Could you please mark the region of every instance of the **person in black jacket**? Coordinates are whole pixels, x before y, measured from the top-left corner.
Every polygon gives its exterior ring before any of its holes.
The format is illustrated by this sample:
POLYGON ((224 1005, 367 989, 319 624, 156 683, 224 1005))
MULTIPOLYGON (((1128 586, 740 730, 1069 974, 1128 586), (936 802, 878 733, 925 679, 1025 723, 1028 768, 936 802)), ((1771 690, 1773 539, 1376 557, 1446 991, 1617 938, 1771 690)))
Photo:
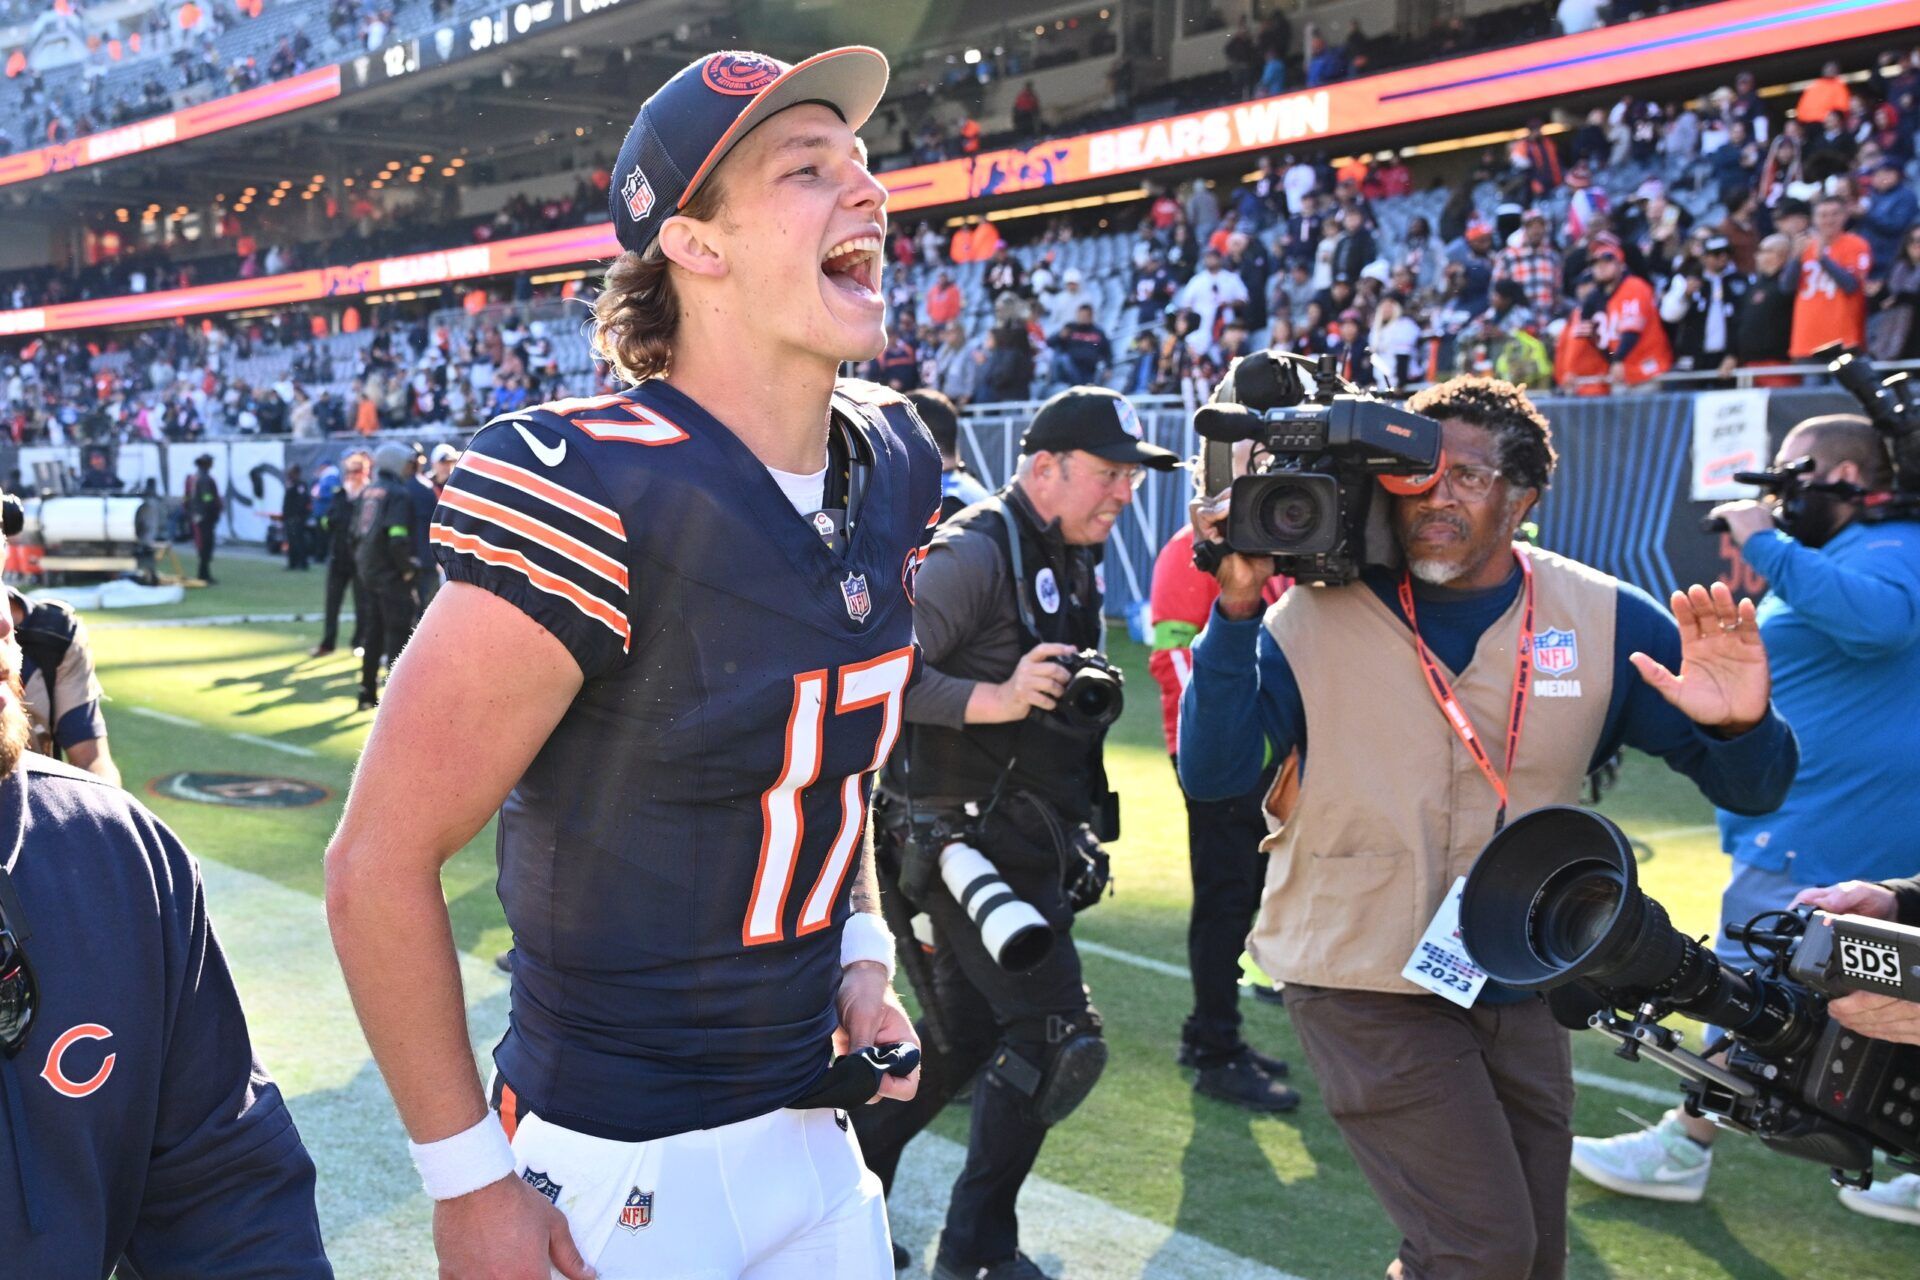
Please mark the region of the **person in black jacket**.
MULTIPOLYGON (((137 1274, 150 1280, 331 1280, 315 1206, 315 1167, 279 1091, 255 1056, 233 980, 208 917, 200 870, 179 840, 134 797, 92 774, 27 749, 33 728, 18 696, 0 701, 0 1118, 0 1274, 21 1279, 137 1274)), ((0 682, 17 689, 24 656, 6 610, 0 610, 0 682)))
POLYGON ((1777 234, 1766 237, 1756 250, 1756 269, 1736 304, 1731 325, 1730 350, 1721 364, 1722 375, 1730 374, 1735 367, 1787 364, 1795 293, 1794 285, 1784 272, 1789 254, 1788 237, 1777 234))
POLYGON ((196 470, 187 479, 185 490, 186 514, 191 526, 198 555, 197 577, 209 585, 215 585, 211 570, 218 520, 224 509, 218 482, 212 474, 214 459, 211 454, 202 454, 195 459, 196 470))
POLYGON ((413 529, 416 516, 407 473, 415 454, 410 446, 388 442, 374 452, 374 478, 360 496, 355 519, 356 562, 366 606, 359 709, 378 706, 378 679, 383 656, 390 670, 411 629, 415 615, 415 583, 419 570, 413 529))
POLYGON ((311 509, 311 496, 307 488, 302 467, 297 464, 289 464, 283 480, 284 490, 281 516, 289 570, 306 571, 309 567, 309 544, 311 509))
POLYGON ((371 458, 365 451, 354 451, 341 459, 342 483, 331 496, 318 524, 328 546, 323 636, 311 652, 314 657, 324 656, 335 651, 342 602, 350 586, 356 611, 352 648, 363 649, 367 610, 358 573, 354 530, 357 500, 370 480, 371 458))

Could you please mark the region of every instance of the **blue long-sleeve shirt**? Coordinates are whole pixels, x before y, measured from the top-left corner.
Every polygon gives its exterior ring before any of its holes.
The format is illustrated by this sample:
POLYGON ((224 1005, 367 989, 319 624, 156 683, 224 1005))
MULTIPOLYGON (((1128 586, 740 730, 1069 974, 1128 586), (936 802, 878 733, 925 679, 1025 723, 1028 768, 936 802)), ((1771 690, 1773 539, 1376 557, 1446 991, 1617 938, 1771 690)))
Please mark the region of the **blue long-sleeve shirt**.
MULTIPOLYGON (((1760 725, 1734 739, 1721 739, 1694 724, 1641 679, 1627 659, 1635 651, 1645 652, 1674 671, 1680 666, 1680 637, 1673 619, 1642 590, 1621 582, 1615 622, 1615 670, 1608 712, 1591 760, 1596 767, 1625 744, 1658 756, 1694 781, 1711 802, 1730 811, 1762 813, 1779 804, 1793 778, 1797 759, 1794 735, 1772 707, 1760 725)), ((1265 738, 1278 756, 1299 747, 1305 768, 1311 768, 1304 705, 1290 663, 1258 617, 1238 622, 1224 617, 1216 603, 1208 625, 1192 647, 1192 676, 1182 698, 1179 766, 1182 783, 1195 798, 1222 798, 1242 793, 1254 784, 1265 738)), ((1422 638, 1439 661, 1455 672, 1468 665, 1481 635, 1511 606, 1522 584, 1517 567, 1505 584, 1473 593, 1414 583, 1422 638)), ((1372 589, 1403 622, 1393 574, 1370 568, 1356 589, 1372 589)))
POLYGON ((1820 549, 1809 548, 1775 529, 1748 538, 1742 556, 1770 585, 1757 614, 1772 673, 1774 701, 1801 741, 1803 764, 1779 809, 1760 817, 1725 811, 1719 816, 1724 846, 1736 859, 1813 886, 1849 878, 1884 879, 1920 871, 1920 786, 1915 786, 1914 761, 1920 754, 1920 523, 1850 524, 1820 549))
POLYGON ((239 1000, 208 918, 197 866, 170 832, 126 793, 65 764, 30 753, 0 781, 0 862, 13 892, 0 904, 38 982, 38 1009, 16 1057, 0 1060, 0 1274, 9 1277, 107 1277, 124 1260, 145 1280, 330 1280, 315 1209, 315 1170, 278 1090, 253 1056, 239 1000))

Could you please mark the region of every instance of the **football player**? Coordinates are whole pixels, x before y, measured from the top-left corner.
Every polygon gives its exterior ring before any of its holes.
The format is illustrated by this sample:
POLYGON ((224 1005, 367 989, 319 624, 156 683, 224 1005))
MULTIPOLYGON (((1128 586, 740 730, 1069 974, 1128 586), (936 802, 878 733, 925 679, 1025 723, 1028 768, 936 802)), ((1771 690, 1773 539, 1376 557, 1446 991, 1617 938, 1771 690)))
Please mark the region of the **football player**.
MULTIPOLYGON (((630 1277, 891 1277, 886 1211, 840 1111, 792 1106, 820 1085, 832 1051, 914 1041, 891 985, 892 942, 879 919, 865 820, 871 776, 895 744, 913 658, 909 589, 941 493, 936 448, 899 395, 835 374, 883 349, 885 198, 856 135, 884 91, 888 67, 874 49, 848 47, 790 66, 755 53, 717 52, 683 69, 643 104, 615 164, 609 204, 621 247, 595 305, 594 346, 634 385, 623 394, 550 403, 489 423, 453 470, 431 529, 447 580, 393 673, 327 862, 329 917, 350 988, 430 1194, 443 1277, 630 1277), (488 1096, 474 1071, 440 867, 499 812, 498 890, 515 940, 510 1017, 488 1096)), ((917 1076, 884 1079, 884 1096, 911 1097, 917 1076)))

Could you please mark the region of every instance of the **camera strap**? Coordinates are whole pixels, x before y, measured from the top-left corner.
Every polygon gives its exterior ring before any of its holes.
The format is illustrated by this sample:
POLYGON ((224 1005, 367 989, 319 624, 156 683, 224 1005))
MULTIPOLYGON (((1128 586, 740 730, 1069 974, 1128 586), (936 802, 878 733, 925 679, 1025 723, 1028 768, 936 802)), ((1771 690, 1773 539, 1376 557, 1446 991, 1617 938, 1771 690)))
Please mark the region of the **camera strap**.
POLYGON ((1486 748, 1457 697, 1441 665, 1426 646, 1419 632, 1410 574, 1404 569, 1398 587, 1399 603, 1412 634, 1417 655, 1429 689, 1438 707, 1493 789, 1499 801, 1495 824, 1496 834, 1505 824, 1509 793, 1506 779, 1511 776, 1522 729, 1529 690, 1532 663, 1534 608, 1534 581, 1530 562, 1524 551, 1514 548, 1523 578, 1523 598, 1516 668, 1508 714, 1504 773, 1496 771, 1486 748))

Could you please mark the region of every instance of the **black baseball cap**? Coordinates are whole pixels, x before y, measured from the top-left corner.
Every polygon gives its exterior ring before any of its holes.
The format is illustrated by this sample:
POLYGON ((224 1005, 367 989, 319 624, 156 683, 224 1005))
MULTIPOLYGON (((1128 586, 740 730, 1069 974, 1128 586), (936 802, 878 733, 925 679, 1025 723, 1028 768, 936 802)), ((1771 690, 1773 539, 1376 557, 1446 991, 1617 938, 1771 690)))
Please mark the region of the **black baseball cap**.
POLYGON ((788 107, 816 101, 832 109, 856 132, 865 124, 884 93, 890 75, 887 60, 878 50, 861 45, 830 50, 793 65, 753 51, 720 51, 705 56, 674 75, 642 104, 618 154, 609 191, 609 209, 618 241, 625 251, 646 252, 664 221, 682 209, 721 160, 757 125, 788 107))
POLYGON ((1177 454, 1143 440, 1144 430, 1131 404, 1120 394, 1104 387, 1078 386, 1061 391, 1042 404, 1021 440, 1021 453, 1083 451, 1113 462, 1141 464, 1153 469, 1172 470, 1180 465, 1177 454))

